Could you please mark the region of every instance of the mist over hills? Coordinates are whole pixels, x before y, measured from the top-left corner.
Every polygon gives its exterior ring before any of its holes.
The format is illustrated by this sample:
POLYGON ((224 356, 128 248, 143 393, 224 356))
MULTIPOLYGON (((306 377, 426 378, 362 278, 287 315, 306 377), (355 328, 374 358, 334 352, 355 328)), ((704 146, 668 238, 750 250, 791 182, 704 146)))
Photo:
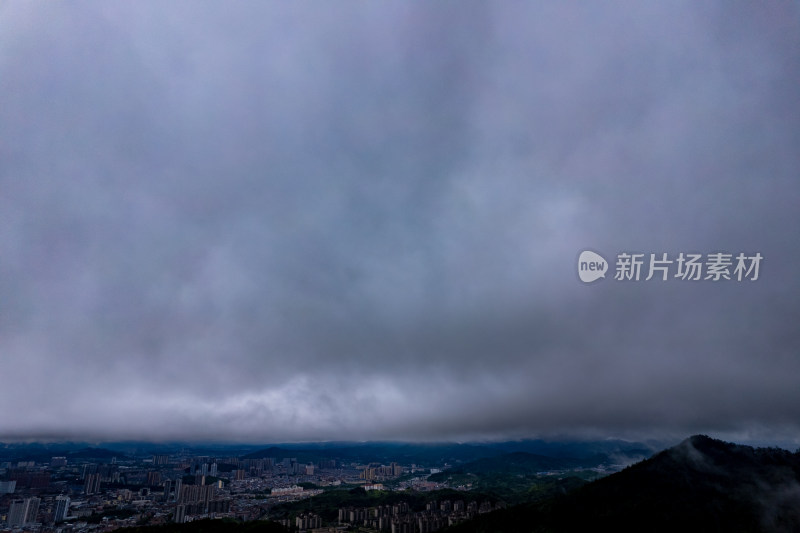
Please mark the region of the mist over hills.
POLYGON ((567 532, 594 529, 600 530, 670 532, 678 531, 733 532, 791 532, 800 530, 800 454, 777 448, 757 448, 729 443, 697 435, 619 472, 585 485, 572 492, 545 502, 522 505, 459 525, 448 531, 457 532, 514 532, 518 531, 567 532))

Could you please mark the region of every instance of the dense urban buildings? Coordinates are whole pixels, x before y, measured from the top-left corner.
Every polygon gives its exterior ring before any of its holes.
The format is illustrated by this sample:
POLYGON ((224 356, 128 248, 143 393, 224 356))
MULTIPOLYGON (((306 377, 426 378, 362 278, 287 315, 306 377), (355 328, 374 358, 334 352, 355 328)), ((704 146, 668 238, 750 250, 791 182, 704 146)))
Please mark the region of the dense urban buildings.
MULTIPOLYGON (((391 461, 386 463, 349 461, 326 458, 314 460, 289 457, 202 456, 186 452, 167 454, 116 455, 107 450, 88 450, 73 457, 69 456, 16 460, 0 457, 0 530, 39 533, 98 533, 130 526, 146 524, 183 523, 205 518, 231 518, 243 520, 269 519, 272 507, 313 497, 328 489, 361 487, 365 490, 427 490, 440 486, 425 480, 431 469, 391 461)), ((318 514, 304 513, 276 519, 289 528, 308 530, 324 527, 337 527, 358 522, 388 531, 406 531, 412 522, 427 532, 479 510, 473 501, 467 508, 456 502, 454 509, 437 508, 418 516, 402 505, 387 509, 343 509, 338 520, 325 522, 318 514)))

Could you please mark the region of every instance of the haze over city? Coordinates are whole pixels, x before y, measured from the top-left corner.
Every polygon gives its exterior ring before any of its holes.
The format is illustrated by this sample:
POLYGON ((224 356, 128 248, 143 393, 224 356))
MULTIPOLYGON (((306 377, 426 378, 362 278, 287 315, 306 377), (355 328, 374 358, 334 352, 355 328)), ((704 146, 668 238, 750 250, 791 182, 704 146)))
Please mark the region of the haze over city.
POLYGON ((719 2, 503 3, 461 2, 412 3, 6 2, 0 4, 0 399, 0 440, 293 442, 339 440, 457 441, 532 438, 678 439, 694 434, 800 445, 800 240, 800 99, 800 15, 797 2, 719 2), (667 279, 615 280, 615 262, 619 253, 733 255, 762 256, 758 279, 681 280, 672 269, 667 279), (584 284, 578 277, 578 255, 592 249, 611 263, 606 278, 584 284))

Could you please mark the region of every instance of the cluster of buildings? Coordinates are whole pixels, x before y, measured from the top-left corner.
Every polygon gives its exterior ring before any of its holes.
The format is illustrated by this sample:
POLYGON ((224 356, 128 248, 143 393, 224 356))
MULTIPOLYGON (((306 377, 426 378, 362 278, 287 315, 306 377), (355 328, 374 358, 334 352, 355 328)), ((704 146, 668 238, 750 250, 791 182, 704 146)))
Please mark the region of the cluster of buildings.
POLYGON ((412 512, 407 503, 366 508, 358 508, 348 507, 339 509, 338 520, 340 524, 360 526, 374 530, 395 533, 429 533, 488 512, 505 507, 500 501, 496 504, 486 501, 480 503, 472 501, 467 504, 462 500, 454 501, 447 500, 440 502, 432 501, 427 504, 424 511, 412 512))
MULTIPOLYGON (((19 533, 101 533, 128 526, 187 522, 204 518, 266 519, 275 505, 311 497, 321 493, 323 487, 347 485, 382 491, 384 481, 400 476, 406 470, 395 462, 385 466, 377 463, 344 465, 334 460, 323 460, 314 464, 301 462, 294 458, 247 458, 157 454, 152 456, 133 458, 122 457, 80 458, 59 456, 40 461, 0 462, 0 531, 19 533)), ((318 529, 323 526, 319 515, 306 514, 291 518, 286 525, 302 530, 318 529)))
POLYGON ((321 517, 313 513, 303 513, 295 517, 294 522, 290 519, 280 519, 276 521, 288 529, 292 529, 292 525, 298 531, 320 530, 323 526, 323 522, 321 517))
POLYGON ((404 473, 405 469, 393 461, 389 466, 385 466, 375 463, 371 463, 362 470, 360 475, 360 479, 372 481, 377 480, 384 480, 400 476, 404 473))
MULTIPOLYGON (((206 485, 201 482, 200 484, 188 485, 181 485, 176 487, 175 498, 176 503, 173 521, 177 523, 183 523, 187 521, 187 517, 198 516, 221 516, 231 514, 231 498, 218 496, 217 490, 221 488, 221 481, 216 485, 206 485)), ((170 502, 172 497, 166 488, 164 494, 164 499, 170 502)))

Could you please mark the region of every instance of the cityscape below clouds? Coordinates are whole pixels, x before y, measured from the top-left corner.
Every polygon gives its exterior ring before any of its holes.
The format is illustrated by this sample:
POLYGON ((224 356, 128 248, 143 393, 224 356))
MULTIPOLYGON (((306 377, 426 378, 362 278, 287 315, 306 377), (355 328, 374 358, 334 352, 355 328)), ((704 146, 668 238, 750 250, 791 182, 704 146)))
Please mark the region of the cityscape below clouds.
POLYGON ((161 443, 397 442, 622 441, 673 444, 699 432, 731 441, 800 446, 800 281, 800 208, 800 14, 795 2, 520 4, 445 1, 432 3, 88 3, 3 2, 0 6, 0 376, 0 442, 161 443))

